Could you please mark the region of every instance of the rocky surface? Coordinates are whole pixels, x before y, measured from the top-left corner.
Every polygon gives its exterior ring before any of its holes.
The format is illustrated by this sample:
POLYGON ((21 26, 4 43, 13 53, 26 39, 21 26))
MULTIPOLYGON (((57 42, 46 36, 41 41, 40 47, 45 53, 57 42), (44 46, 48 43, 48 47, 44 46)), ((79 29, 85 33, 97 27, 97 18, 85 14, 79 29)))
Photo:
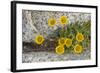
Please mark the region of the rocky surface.
MULTIPOLYGON (((39 34, 43 35, 45 39, 48 39, 48 37, 47 37, 51 32, 55 30, 59 27, 61 27, 60 23, 58 22, 57 25, 56 25, 53 27, 52 28, 48 26, 47 21, 48 23, 48 19, 53 18, 54 18, 58 21, 60 17, 63 15, 64 15, 68 16, 69 20, 69 23, 73 23, 77 21, 82 22, 86 21, 91 20, 91 14, 87 13, 81 13, 65 12, 58 12, 42 11, 36 11, 23 10, 22 13, 22 29, 23 27, 22 31, 23 37, 22 35, 23 43, 25 42, 30 43, 32 44, 28 44, 30 45, 28 46, 23 45, 22 61, 24 63, 42 62, 51 61, 61 61, 76 60, 81 60, 90 59, 91 54, 90 49, 85 49, 83 53, 79 55, 76 54, 72 52, 73 53, 66 53, 62 55, 58 55, 53 51, 55 50, 51 51, 50 49, 54 49, 54 45, 53 47, 48 46, 47 45, 45 42, 43 45, 42 45, 35 48, 34 47, 32 43, 35 43, 34 42, 34 38, 39 34), (46 46, 48 47, 43 48, 39 48, 46 45, 46 46), (37 50, 40 49, 39 51, 37 50)), ((53 44, 52 41, 51 43, 53 44)), ((36 47, 36 44, 35 45, 36 47)))
POLYGON ((42 52, 33 52, 35 51, 31 52, 23 53, 22 58, 22 62, 24 63, 28 63, 41 62, 48 62, 59 61, 63 61, 76 60, 86 60, 90 59, 90 49, 85 50, 82 54, 76 54, 72 52, 73 53, 66 53, 62 55, 58 55, 54 52, 40 51, 42 52))
POLYGON ((69 23, 73 23, 77 21, 82 22, 86 21, 91 20, 91 14, 87 13, 79 13, 65 12, 59 12, 45 11, 37 11, 31 10, 33 11, 29 10, 31 11, 25 10, 23 10, 22 13, 22 25, 23 29, 22 30, 23 38, 23 42, 35 42, 33 41, 36 35, 39 34, 43 35, 46 39, 48 34, 49 35, 52 31, 57 29, 57 27, 62 27, 58 24, 60 23, 57 23, 57 25, 51 28, 50 26, 49 28, 47 21, 48 23, 48 19, 53 18, 54 18, 58 21, 59 21, 59 18, 63 15, 64 15, 68 16, 69 20, 69 23))

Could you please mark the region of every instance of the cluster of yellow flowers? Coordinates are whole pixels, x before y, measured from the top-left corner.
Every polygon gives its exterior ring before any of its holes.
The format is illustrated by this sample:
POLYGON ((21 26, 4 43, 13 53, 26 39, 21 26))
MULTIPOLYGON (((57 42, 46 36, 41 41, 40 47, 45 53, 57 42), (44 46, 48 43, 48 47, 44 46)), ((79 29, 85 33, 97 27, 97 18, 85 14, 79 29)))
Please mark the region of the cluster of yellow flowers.
MULTIPOLYGON (((75 53, 76 53, 80 54, 83 50, 83 48, 80 44, 76 44, 74 48, 75 53)), ((84 35, 83 34, 78 32, 76 36, 76 40, 79 42, 82 42, 84 39, 84 35)))
MULTIPOLYGON (((59 44, 56 48, 56 50, 55 48, 56 53, 60 55, 64 53, 65 49, 64 48, 65 45, 67 48, 71 48, 69 47, 72 46, 72 39, 68 38, 61 38, 58 40, 58 44, 59 44)), ((78 54, 82 53, 83 49, 83 48, 80 44, 76 44, 74 47, 74 52, 78 54)), ((84 39, 84 37, 82 33, 77 33, 76 38, 76 39, 78 42, 78 43, 83 41, 84 39)))
MULTIPOLYGON (((69 48, 72 46, 73 40, 71 38, 67 38, 61 37, 62 38, 58 39, 58 45, 55 49, 55 52, 60 55, 63 54, 64 54, 65 50, 65 45, 68 49, 69 48)), ((83 41, 84 39, 84 35, 82 33, 78 32, 76 35, 76 38, 75 38, 78 43, 75 45, 74 44, 73 51, 78 54, 82 53, 83 49, 83 48, 79 43, 83 41)), ((35 42, 40 45, 44 42, 44 37, 42 35, 38 35, 37 37, 36 35, 35 42)), ((67 24, 68 24, 68 17, 66 16, 62 16, 59 18, 60 24, 64 25, 67 24)), ((52 18, 51 17, 48 21, 48 25, 52 27, 53 26, 57 23, 56 19, 52 18)))
MULTIPOLYGON (((64 25, 67 24, 68 24, 68 17, 66 16, 62 16, 59 18, 60 24, 64 25)), ((55 18, 50 18, 48 21, 48 25, 52 27, 52 26, 56 25, 57 22, 55 18)))
POLYGON ((72 39, 68 38, 61 38, 58 40, 58 44, 60 44, 55 48, 57 49, 55 49, 57 54, 59 54, 59 55, 64 53, 65 50, 64 47, 65 46, 69 48, 72 44, 72 39))

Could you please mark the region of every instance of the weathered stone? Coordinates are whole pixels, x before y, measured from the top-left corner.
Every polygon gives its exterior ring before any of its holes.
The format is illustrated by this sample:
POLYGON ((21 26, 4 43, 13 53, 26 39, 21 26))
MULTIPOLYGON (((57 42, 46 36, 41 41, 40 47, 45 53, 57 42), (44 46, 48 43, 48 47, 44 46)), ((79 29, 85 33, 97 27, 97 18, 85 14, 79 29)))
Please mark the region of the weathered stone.
POLYGON ((58 21, 61 16, 64 15, 68 16, 69 20, 69 23, 73 23, 77 21, 83 22, 86 21, 91 20, 91 14, 87 13, 80 13, 66 12, 55 12, 45 11, 41 11, 27 10, 23 10, 22 13, 22 24, 23 30, 22 28, 23 39, 22 37, 24 43, 25 42, 35 42, 33 41, 36 36, 36 35, 41 34, 42 35, 46 38, 48 37, 46 36, 52 32, 52 31, 57 29, 57 27, 61 27, 59 24, 61 23, 56 23, 58 24, 53 27, 53 28, 48 26, 48 19, 53 17, 58 21))

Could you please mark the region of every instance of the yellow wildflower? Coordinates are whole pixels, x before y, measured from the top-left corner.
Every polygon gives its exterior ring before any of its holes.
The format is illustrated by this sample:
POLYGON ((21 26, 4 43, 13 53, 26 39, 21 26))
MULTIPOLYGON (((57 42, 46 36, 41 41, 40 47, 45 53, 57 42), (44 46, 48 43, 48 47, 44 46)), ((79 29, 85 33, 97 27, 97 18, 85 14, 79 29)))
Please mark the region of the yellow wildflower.
POLYGON ((72 39, 68 38, 66 38, 66 46, 69 47, 72 45, 72 39))
POLYGON ((56 20, 54 18, 50 18, 48 21, 48 25, 52 27, 53 26, 56 24, 56 20))
POLYGON ((42 44, 44 41, 44 37, 42 35, 38 35, 37 37, 36 35, 35 42, 38 44, 42 44))
POLYGON ((82 42, 84 39, 84 35, 81 33, 77 33, 76 38, 76 39, 78 42, 82 42))
POLYGON ((57 54, 61 55, 62 54, 63 54, 65 50, 63 46, 61 45, 59 46, 57 46, 55 50, 57 54))
POLYGON ((66 43, 66 39, 64 38, 60 38, 58 41, 59 45, 65 45, 66 43))
POLYGON ((68 24, 68 17, 66 16, 61 16, 60 19, 60 23, 64 25, 67 24, 68 24))
POLYGON ((83 49, 83 47, 81 45, 77 44, 76 44, 74 48, 74 52, 78 54, 82 53, 83 49))

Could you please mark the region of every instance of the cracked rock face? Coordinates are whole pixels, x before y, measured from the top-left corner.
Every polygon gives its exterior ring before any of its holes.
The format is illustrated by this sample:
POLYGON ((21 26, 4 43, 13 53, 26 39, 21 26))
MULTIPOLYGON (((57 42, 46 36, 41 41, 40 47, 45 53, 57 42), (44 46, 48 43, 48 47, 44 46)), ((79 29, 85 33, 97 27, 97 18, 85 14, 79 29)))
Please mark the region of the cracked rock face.
POLYGON ((91 14, 89 13, 77 13, 73 12, 75 13, 71 12, 61 12, 47 11, 41 11, 27 10, 22 10, 22 31, 23 37, 22 35, 23 42, 33 42, 33 41, 37 34, 41 34, 42 35, 46 38, 48 37, 46 36, 52 32, 52 31, 57 29, 57 27, 61 27, 62 26, 58 25, 60 23, 56 23, 58 24, 51 28, 48 26, 48 19, 53 18, 54 18, 58 21, 61 16, 63 15, 68 16, 69 20, 69 24, 72 23, 76 22, 77 21, 82 22, 86 21, 91 20, 91 14))

